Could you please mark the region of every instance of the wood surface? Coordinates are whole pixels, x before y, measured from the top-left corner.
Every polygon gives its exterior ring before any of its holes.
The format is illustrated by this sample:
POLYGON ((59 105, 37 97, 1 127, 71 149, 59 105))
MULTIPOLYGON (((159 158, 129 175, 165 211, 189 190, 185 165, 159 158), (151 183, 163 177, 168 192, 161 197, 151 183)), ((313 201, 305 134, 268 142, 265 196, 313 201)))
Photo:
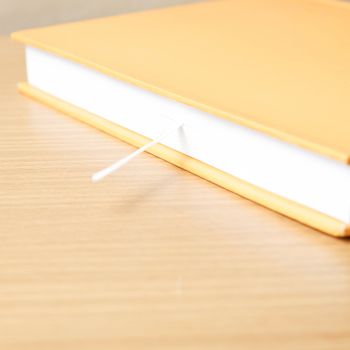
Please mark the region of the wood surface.
POLYGON ((329 237, 261 207, 147 154, 142 155, 116 175, 99 184, 90 183, 90 174, 132 151, 133 147, 18 94, 15 87, 17 81, 25 80, 23 53, 21 47, 2 37, 0 41, 0 349, 58 350, 161 349, 316 349, 350 349, 350 241, 329 237))

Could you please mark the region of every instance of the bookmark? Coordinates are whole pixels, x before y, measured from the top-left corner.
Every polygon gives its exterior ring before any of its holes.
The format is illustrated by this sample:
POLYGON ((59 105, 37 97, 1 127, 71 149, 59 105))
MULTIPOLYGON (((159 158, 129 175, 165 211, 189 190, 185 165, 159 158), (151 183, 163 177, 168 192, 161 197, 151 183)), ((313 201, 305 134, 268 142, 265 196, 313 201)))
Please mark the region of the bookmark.
POLYGON ((161 135, 142 147, 138 149, 129 155, 119 160, 108 167, 94 174, 91 178, 92 182, 96 183, 115 172, 125 165, 137 156, 145 151, 163 140, 168 136, 183 126, 183 123, 180 123, 175 126, 165 131, 161 135))

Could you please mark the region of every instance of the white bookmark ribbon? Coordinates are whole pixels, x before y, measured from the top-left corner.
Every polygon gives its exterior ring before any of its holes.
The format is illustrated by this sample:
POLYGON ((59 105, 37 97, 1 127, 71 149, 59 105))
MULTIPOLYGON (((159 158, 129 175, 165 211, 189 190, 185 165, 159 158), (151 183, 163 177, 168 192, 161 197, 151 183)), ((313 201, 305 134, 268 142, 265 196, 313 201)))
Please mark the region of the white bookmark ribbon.
POLYGON ((164 132, 158 137, 153 140, 147 144, 138 149, 129 155, 119 160, 108 167, 92 175, 91 180, 95 183, 100 181, 118 170, 129 162, 137 156, 158 143, 159 143, 171 134, 182 127, 184 123, 179 123, 168 130, 164 132))

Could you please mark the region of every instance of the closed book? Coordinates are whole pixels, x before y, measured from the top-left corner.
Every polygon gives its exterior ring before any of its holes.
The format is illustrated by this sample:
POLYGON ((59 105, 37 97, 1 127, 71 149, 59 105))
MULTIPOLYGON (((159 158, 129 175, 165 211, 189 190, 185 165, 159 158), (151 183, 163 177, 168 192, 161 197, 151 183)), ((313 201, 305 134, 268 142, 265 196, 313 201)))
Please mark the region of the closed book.
POLYGON ((149 150, 153 154, 236 193, 319 230, 337 236, 350 236, 350 40, 350 5, 336 0, 251 0, 239 1, 219 0, 59 25, 16 32, 12 37, 26 44, 27 82, 18 84, 21 92, 113 135, 136 146, 143 145, 176 123, 183 123, 180 129, 149 150))

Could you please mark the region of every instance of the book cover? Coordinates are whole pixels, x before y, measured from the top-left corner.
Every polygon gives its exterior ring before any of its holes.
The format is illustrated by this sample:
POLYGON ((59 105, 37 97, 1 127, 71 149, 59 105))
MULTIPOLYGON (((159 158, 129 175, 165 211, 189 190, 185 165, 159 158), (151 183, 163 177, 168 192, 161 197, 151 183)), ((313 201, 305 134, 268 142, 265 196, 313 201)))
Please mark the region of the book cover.
MULTIPOLYGON (((217 116, 245 126, 347 164, 350 159, 350 112, 348 83, 350 76, 350 47, 347 36, 350 29, 350 6, 341 2, 328 0, 269 0, 265 1, 249 0, 242 2, 221 0, 80 22, 18 32, 13 34, 13 38, 31 46, 45 50, 98 70, 103 73, 146 89, 217 116)), ((322 214, 244 183, 232 177, 227 178, 215 169, 182 155, 179 162, 175 151, 156 151, 160 146, 155 148, 154 153, 159 156, 207 179, 288 216, 329 233, 342 236, 349 234, 346 224, 322 214)), ((22 83, 20 88, 23 92, 118 136, 133 144, 140 144, 138 136, 130 135, 123 137, 121 131, 111 131, 114 127, 95 116, 88 115, 22 83)))

